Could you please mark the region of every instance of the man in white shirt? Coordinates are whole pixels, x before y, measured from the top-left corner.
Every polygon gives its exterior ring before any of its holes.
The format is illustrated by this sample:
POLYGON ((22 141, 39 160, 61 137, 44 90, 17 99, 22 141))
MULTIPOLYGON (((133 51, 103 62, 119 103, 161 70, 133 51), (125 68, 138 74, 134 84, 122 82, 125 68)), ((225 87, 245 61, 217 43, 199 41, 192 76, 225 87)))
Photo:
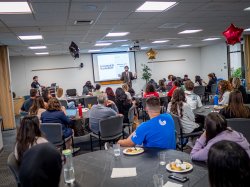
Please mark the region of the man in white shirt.
POLYGON ((186 88, 185 95, 187 104, 189 104, 192 110, 193 110, 202 106, 202 102, 201 101, 200 96, 196 95, 198 94, 193 93, 194 85, 194 83, 192 81, 188 80, 189 81, 185 81, 184 86, 185 84, 185 90, 186 88))

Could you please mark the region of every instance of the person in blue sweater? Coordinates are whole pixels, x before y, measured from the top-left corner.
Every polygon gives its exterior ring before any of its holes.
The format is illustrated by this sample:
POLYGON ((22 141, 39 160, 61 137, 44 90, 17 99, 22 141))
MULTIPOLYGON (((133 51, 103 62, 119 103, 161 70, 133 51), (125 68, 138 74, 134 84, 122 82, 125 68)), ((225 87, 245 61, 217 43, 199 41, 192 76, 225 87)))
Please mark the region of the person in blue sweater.
POLYGON ((48 107, 46 111, 42 113, 41 118, 42 123, 60 123, 62 126, 63 136, 66 142, 66 147, 67 149, 71 148, 71 146, 72 142, 70 137, 73 135, 73 132, 71 128, 68 127, 74 124, 73 123, 65 114, 62 110, 61 107, 59 100, 56 98, 50 98, 48 102, 48 107))

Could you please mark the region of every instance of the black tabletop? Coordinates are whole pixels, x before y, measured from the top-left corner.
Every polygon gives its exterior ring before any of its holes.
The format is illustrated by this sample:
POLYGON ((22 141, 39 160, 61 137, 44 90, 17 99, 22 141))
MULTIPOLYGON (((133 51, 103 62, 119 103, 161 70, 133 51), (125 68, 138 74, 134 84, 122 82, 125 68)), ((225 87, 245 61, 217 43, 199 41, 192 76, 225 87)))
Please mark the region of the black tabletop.
MULTIPOLYGON (((170 174, 165 168, 165 166, 160 166, 158 156, 159 151, 164 151, 157 149, 145 149, 145 152, 143 154, 135 156, 126 156, 121 153, 121 157, 114 157, 112 148, 107 151, 103 150, 85 154, 75 157, 74 158, 74 164, 76 180, 75 184, 69 185, 64 184, 63 171, 61 179, 60 187, 67 186, 84 187, 82 186, 91 187, 114 187, 118 186, 135 187, 153 187, 153 174, 164 174, 164 183, 171 180, 167 178, 170 174), (111 179, 111 173, 113 168, 129 168, 132 167, 136 167, 137 175, 136 177, 119 178, 111 179)), ((190 186, 203 187, 208 187, 208 172, 205 164, 198 164, 191 161, 189 155, 185 153, 179 151, 171 150, 165 150, 167 163, 173 161, 177 158, 192 163, 194 168, 191 172, 182 174, 181 175, 189 177, 189 181, 183 184, 184 187, 190 186)))

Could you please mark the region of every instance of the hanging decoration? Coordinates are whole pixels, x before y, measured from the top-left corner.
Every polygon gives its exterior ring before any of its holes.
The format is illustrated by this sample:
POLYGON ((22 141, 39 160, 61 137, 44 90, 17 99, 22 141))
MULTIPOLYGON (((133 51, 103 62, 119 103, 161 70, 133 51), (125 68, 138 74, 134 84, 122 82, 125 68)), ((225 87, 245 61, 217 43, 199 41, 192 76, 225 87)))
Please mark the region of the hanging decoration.
POLYGON ((148 59, 152 60, 156 58, 156 56, 157 52, 151 48, 150 50, 146 52, 146 53, 148 57, 148 59))
POLYGON ((227 44, 232 45, 233 45, 240 42, 242 33, 244 29, 240 28, 234 26, 234 24, 231 24, 223 33, 224 37, 225 36, 227 44))

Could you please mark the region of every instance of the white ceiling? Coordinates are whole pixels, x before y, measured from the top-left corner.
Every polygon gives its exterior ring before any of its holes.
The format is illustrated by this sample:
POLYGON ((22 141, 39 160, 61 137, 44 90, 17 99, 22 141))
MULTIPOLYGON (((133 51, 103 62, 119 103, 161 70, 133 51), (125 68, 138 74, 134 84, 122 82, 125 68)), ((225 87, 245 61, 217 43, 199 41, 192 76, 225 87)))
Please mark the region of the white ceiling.
POLYGON ((139 13, 134 11, 146 0, 29 0, 33 10, 33 14, 13 15, 0 15, 0 45, 4 44, 9 46, 11 56, 30 56, 34 55, 34 50, 28 49, 28 46, 37 45, 46 45, 49 49, 35 50, 41 52, 48 51, 52 55, 69 54, 68 49, 71 41, 74 41, 79 47, 82 53, 86 52, 90 49, 102 49, 102 51, 109 51, 126 50, 126 47, 119 47, 124 44, 133 45, 133 40, 139 40, 141 47, 146 46, 161 49, 175 48, 179 45, 184 44, 191 44, 195 47, 199 47, 216 43, 220 41, 215 41, 205 42, 200 40, 209 37, 221 37, 220 43, 223 39, 222 32, 232 23, 241 28, 250 28, 250 11, 243 11, 243 9, 250 6, 250 0, 176 0, 178 4, 169 10, 161 13, 139 13), (117 42, 109 46, 102 48, 94 46, 97 40, 110 40, 122 39, 127 39, 127 42, 117 42), (44 40, 28 41, 21 41, 16 37, 19 35, 43 34, 44 40), (104 37, 108 32, 131 32, 127 36, 111 38, 104 37), (203 31, 195 34, 187 34, 181 35, 177 33, 186 29, 203 29, 203 31), (94 20, 94 24, 74 25, 74 20, 94 20), (158 28, 164 24, 180 24, 179 28, 158 28), (163 44, 152 44, 151 42, 158 39, 160 40, 167 39, 171 40, 167 43, 163 44))

